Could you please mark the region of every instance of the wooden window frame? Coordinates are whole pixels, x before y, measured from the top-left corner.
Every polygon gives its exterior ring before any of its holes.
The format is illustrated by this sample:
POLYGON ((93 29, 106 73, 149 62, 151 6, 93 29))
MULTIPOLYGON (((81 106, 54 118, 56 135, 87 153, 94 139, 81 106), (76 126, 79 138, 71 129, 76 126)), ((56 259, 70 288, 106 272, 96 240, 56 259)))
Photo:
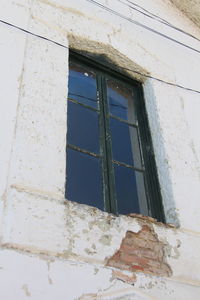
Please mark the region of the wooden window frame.
MULTIPOLYGON (((104 200, 104 205, 105 211, 115 214, 118 214, 117 205, 117 201, 114 180, 114 173, 112 165, 113 161, 111 152, 112 154, 111 136, 109 129, 109 116, 107 99, 105 78, 109 78, 116 81, 118 80, 128 87, 134 88, 134 93, 137 95, 134 103, 137 116, 140 145, 143 158, 143 162, 145 167, 144 173, 145 189, 147 201, 148 215, 155 218, 160 221, 165 222, 164 210, 163 209, 161 194, 156 166, 155 159, 150 131, 145 105, 142 84, 130 78, 119 73, 107 66, 91 58, 90 59, 71 50, 69 56, 70 61, 76 62, 86 66, 98 73, 97 74, 97 99, 99 103, 99 110, 82 103, 80 103, 75 100, 68 97, 68 101, 71 101, 86 108, 93 110, 98 111, 99 115, 100 139, 101 151, 101 155, 95 154, 80 148, 73 145, 67 144, 67 147, 91 155, 102 158, 103 164, 103 178, 104 200)), ((129 122, 114 116, 118 121, 127 123, 129 122)), ((138 170, 134 166, 133 169, 138 170)))

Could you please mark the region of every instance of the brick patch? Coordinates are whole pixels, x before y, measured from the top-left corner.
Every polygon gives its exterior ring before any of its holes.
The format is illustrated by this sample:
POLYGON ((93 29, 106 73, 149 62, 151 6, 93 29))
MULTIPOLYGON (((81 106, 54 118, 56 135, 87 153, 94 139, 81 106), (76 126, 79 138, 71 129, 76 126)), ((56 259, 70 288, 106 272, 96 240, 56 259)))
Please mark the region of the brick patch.
POLYGON ((164 248, 165 244, 163 242, 159 241, 157 236, 153 229, 146 225, 143 225, 141 230, 137 234, 128 230, 124 239, 123 239, 119 250, 110 258, 108 260, 106 265, 109 266, 124 270, 133 271, 133 272, 138 271, 151 274, 168 277, 171 276, 172 272, 170 266, 166 263, 165 259, 165 255, 164 248))

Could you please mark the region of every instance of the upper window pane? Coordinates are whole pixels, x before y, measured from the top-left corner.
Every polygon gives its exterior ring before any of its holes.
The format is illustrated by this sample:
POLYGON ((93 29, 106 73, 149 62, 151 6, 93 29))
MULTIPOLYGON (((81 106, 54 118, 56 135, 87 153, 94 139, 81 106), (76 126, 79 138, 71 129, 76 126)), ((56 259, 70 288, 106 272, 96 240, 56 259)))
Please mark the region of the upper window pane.
POLYGON ((134 106, 134 100, 133 93, 132 89, 122 84, 117 81, 109 80, 107 80, 107 93, 109 105, 109 110, 110 114, 118 117, 128 121, 129 122, 135 124, 136 122, 136 118, 134 106))
POLYGON ((67 141, 68 143, 79 147, 80 148, 90 151, 90 152, 99 153, 99 131, 98 116, 98 112, 91 110, 80 105, 74 103, 69 100, 68 101, 68 122, 67 137, 67 141))
POLYGON ((89 70, 85 67, 76 63, 71 62, 70 64, 69 77, 69 91, 68 93, 69 97, 81 103, 85 104, 94 108, 97 108, 97 94, 96 81, 96 77, 95 73, 89 70))

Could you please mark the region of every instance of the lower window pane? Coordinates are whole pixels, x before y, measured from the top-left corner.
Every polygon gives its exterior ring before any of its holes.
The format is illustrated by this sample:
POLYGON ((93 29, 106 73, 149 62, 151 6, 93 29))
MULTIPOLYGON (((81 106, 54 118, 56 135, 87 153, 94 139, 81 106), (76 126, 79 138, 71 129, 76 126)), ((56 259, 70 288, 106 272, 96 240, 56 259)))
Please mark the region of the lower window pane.
POLYGON ((140 153, 138 137, 137 133, 137 129, 124 123, 114 119, 110 118, 110 124, 112 140, 112 145, 113 159, 133 166, 133 165, 138 168, 142 168, 141 158, 140 153))
POLYGON ((133 169, 128 168, 114 164, 115 176, 115 181, 117 197, 118 213, 122 214, 135 213, 140 213, 140 212, 137 189, 137 184, 136 175, 133 169))
POLYGON ((97 207, 102 210, 104 209, 103 198, 102 186, 101 165, 101 160, 98 158, 90 156, 91 155, 84 154, 78 151, 67 149, 67 167, 66 190, 66 198, 69 200, 75 201, 80 203, 89 205, 97 207))

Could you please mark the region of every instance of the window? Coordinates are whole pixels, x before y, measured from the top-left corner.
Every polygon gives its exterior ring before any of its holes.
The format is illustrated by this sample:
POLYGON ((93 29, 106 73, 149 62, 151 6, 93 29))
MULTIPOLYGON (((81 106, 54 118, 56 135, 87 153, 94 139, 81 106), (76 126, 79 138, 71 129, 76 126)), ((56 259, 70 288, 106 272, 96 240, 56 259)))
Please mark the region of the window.
POLYGON ((67 146, 66 199, 94 206, 111 213, 118 214, 138 213, 154 217, 164 222, 164 217, 154 158, 142 94, 142 86, 138 83, 115 72, 106 67, 72 52, 70 56, 69 73, 67 146))

